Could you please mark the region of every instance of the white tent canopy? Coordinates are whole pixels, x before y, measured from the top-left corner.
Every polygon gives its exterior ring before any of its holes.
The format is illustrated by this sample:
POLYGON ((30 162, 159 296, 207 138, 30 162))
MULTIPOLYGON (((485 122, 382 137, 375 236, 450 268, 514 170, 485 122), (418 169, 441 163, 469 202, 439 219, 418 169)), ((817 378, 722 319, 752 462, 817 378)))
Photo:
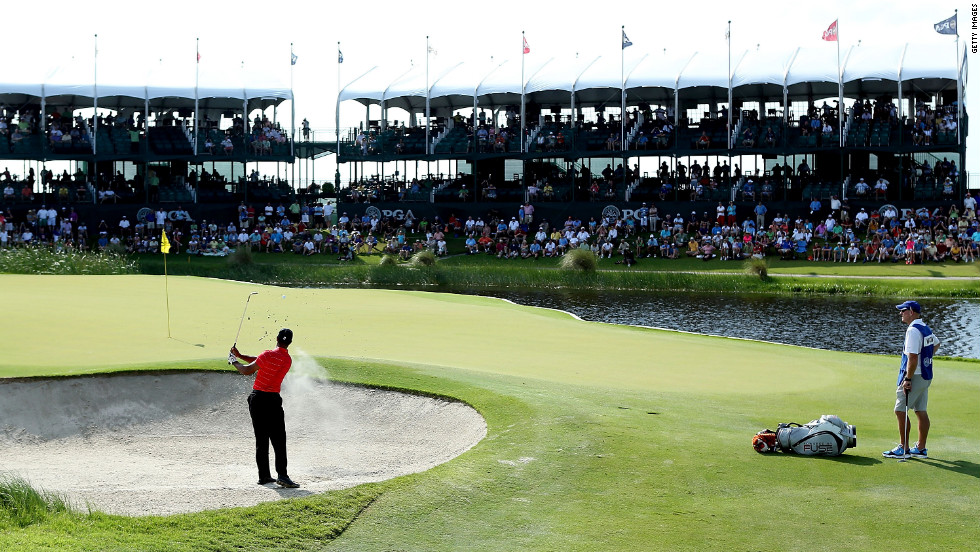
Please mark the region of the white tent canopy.
MULTIPOLYGON (((957 59, 953 46, 937 44, 907 44, 896 46, 859 46, 841 52, 839 69, 836 47, 830 43, 819 46, 731 53, 731 82, 735 97, 773 97, 782 99, 784 89, 790 99, 837 97, 839 74, 843 76, 845 97, 897 95, 898 83, 932 93, 956 87, 957 59)), ((545 105, 571 105, 574 91, 576 107, 591 107, 607 104, 618 105, 622 73, 630 102, 664 103, 677 95, 685 102, 727 101, 729 55, 727 51, 652 53, 637 51, 626 57, 624 68, 620 56, 606 56, 569 60, 552 59, 525 69, 526 101, 545 105)), ((522 86, 518 63, 505 61, 492 64, 465 62, 447 69, 429 81, 429 96, 432 107, 459 109, 474 105, 474 96, 481 107, 519 104, 522 86)), ((414 79, 395 82, 378 70, 354 81, 340 92, 339 101, 355 100, 365 105, 379 104, 383 98, 388 105, 416 111, 424 109, 426 93, 424 82, 414 79)), ((964 44, 961 48, 964 78, 966 60, 964 44)))
POLYGON ((40 69, 37 63, 24 57, 11 56, 0 79, 0 103, 11 108, 42 101, 48 106, 83 108, 93 106, 98 96, 98 106, 112 109, 143 108, 148 101, 154 106, 193 107, 196 98, 202 110, 241 109, 247 101, 248 109, 263 108, 291 98, 287 69, 273 73, 265 67, 246 71, 238 66, 231 68, 218 64, 202 65, 197 73, 194 63, 168 63, 163 60, 147 63, 100 57, 96 65, 94 57, 79 60, 74 58, 55 65, 55 69, 40 69))

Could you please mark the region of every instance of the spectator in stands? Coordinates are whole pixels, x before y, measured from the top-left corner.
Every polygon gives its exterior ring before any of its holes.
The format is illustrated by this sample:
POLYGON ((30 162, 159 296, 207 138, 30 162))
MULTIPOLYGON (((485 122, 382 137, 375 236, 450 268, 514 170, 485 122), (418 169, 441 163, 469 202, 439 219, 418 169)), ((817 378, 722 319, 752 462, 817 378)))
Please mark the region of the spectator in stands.
POLYGON ((698 138, 696 143, 697 149, 709 149, 711 140, 706 133, 706 131, 702 131, 702 135, 698 138))
POLYGON ((883 177, 880 177, 875 184, 874 189, 875 198, 879 200, 885 199, 887 196, 887 192, 890 182, 883 177))
POLYGON ((756 142, 755 135, 753 128, 751 126, 745 130, 743 134, 742 145, 746 147, 754 147, 756 142))
POLYGON ((858 182, 855 185, 855 192, 858 197, 863 199, 867 197, 870 187, 867 183, 864 178, 860 178, 858 182))
POLYGON ((968 220, 973 220, 976 216, 977 201, 971 194, 969 191, 965 195, 963 202, 964 208, 963 216, 968 220))
POLYGON ((233 153, 234 147, 233 143, 230 136, 226 135, 224 139, 221 143, 223 150, 226 155, 230 155, 233 153))

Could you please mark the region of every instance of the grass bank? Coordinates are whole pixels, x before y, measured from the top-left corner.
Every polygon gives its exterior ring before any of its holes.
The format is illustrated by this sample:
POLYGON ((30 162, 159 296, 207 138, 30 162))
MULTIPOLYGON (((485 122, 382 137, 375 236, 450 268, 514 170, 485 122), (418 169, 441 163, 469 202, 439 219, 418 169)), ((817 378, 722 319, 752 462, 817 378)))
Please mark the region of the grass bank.
MULTIPOLYGON (((174 335, 168 339, 161 305, 162 279, 148 276, 72 277, 1 276, 0 283, 20 291, 7 306, 21 313, 30 304, 39 314, 24 316, 24 333, 60 335, 58 346, 39 349, 13 329, 0 337, 5 351, 0 373, 7 376, 91 373, 108 369, 227 368, 223 359, 238 323, 245 294, 257 288, 239 342, 262 346, 264 333, 287 318, 297 335, 296 346, 315 356, 335 380, 455 397, 472 405, 487 419, 488 437, 467 453, 431 470, 382 483, 250 507, 165 517, 130 518, 95 514, 82 518, 59 514, 25 527, 5 526, 0 533, 0 549, 127 550, 638 550, 654 548, 673 551, 754 550, 781 525, 802 537, 783 545, 798 550, 892 550, 907 546, 908 534, 938 550, 971 550, 980 535, 974 516, 980 505, 977 420, 980 374, 975 363, 938 359, 930 409, 933 420, 929 459, 900 463, 880 458, 896 439, 892 409, 897 360, 892 357, 844 353, 578 321, 559 312, 519 306, 488 298, 385 290, 291 289, 190 278, 170 278, 174 335), (749 446, 753 433, 781 422, 806 422, 823 414, 836 414, 858 427, 858 447, 835 459, 758 454, 749 446), (55 304, 73 294, 80 310, 91 313, 90 323, 69 331, 37 308, 40 298, 55 304), (915 496, 916 516, 895 516, 896 496, 915 496)), ((243 485, 253 485, 251 474, 243 474, 243 485)), ((291 475, 302 478, 301 465, 291 475)))
MULTIPOLYGON (((600 260, 595 271, 561 270, 557 259, 525 259, 505 260, 483 255, 459 255, 440 259, 432 267, 415 267, 405 263, 383 266, 380 255, 362 256, 348 263, 326 256, 305 257, 288 254, 254 253, 249 264, 229 263, 226 258, 173 256, 168 261, 168 274, 197 276, 281 285, 309 286, 415 287, 448 290, 516 289, 647 290, 776 294, 846 294, 872 296, 914 296, 980 298, 980 270, 973 264, 934 264, 930 265, 866 264, 855 265, 821 262, 770 260, 767 279, 747 273, 744 262, 713 261, 705 262, 691 257, 674 260, 642 259, 636 267, 628 268, 607 259, 600 260)), ((142 255, 137 258, 140 272, 147 274, 164 274, 163 260, 160 255, 142 255)))

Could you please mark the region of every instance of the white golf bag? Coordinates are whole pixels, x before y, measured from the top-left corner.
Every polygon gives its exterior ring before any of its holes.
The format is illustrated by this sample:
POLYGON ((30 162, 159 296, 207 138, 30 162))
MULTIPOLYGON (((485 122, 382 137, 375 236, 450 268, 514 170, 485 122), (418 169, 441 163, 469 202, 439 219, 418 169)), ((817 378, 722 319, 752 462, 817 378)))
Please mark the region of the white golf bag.
POLYGON ((759 452, 770 452, 778 450, 806 455, 838 456, 848 449, 856 446, 856 427, 848 424, 835 415, 825 415, 804 425, 793 423, 779 423, 775 432, 767 429, 757 434, 753 439, 753 447, 759 452))

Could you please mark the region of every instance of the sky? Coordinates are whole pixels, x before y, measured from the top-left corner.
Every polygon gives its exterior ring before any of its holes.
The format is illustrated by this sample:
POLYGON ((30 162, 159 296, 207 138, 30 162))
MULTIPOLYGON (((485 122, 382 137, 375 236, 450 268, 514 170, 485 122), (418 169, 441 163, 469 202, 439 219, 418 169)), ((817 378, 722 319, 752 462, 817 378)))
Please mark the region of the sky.
MULTIPOLYGON (((30 52, 30 62, 52 67, 67 63, 92 64, 96 33, 100 63, 104 66, 129 63, 137 81, 150 63, 186 64, 192 72, 197 38, 200 43, 202 85, 232 71, 264 71, 269 79, 294 88, 297 125, 305 116, 317 133, 329 134, 335 129, 335 103, 339 82, 345 85, 374 66, 408 69, 426 62, 426 35, 437 54, 429 58, 431 75, 460 61, 520 60, 522 30, 531 49, 527 63, 537 58, 608 55, 618 56, 622 25, 637 51, 727 52, 725 32, 731 20, 732 51, 798 46, 835 48, 834 44, 820 40, 823 32, 837 18, 842 52, 852 45, 893 45, 907 42, 948 44, 953 58, 955 37, 937 34, 931 26, 959 11, 960 41, 970 44, 971 2, 939 0, 926 3, 901 0, 799 2, 703 0, 695 3, 606 0, 597 7, 574 10, 568 2, 499 0, 492 3, 466 3, 453 0, 348 2, 282 0, 278 2, 171 0, 165 4, 111 0, 98 0, 82 5, 76 1, 50 0, 39 13, 37 5, 20 1, 4 8, 5 44, 21 46, 7 49, 0 67, 10 66, 14 51, 30 52), (52 27, 46 14, 59 14, 60 26, 52 27), (298 61, 290 73, 290 43, 298 61), (337 66, 338 41, 345 61, 337 66)), ((341 128, 355 126, 366 117, 363 106, 347 101, 341 108, 341 128)), ((980 110, 980 83, 966 87, 965 105, 980 110)), ((318 181, 333 173, 333 160, 318 161, 313 173, 318 181)), ((980 152, 980 132, 974 131, 967 144, 968 151, 980 152)), ((284 102, 275 116, 289 126, 290 105, 284 102)), ((979 59, 968 49, 968 65, 979 59)), ((980 173, 980 164, 975 163, 966 170, 980 173)))

